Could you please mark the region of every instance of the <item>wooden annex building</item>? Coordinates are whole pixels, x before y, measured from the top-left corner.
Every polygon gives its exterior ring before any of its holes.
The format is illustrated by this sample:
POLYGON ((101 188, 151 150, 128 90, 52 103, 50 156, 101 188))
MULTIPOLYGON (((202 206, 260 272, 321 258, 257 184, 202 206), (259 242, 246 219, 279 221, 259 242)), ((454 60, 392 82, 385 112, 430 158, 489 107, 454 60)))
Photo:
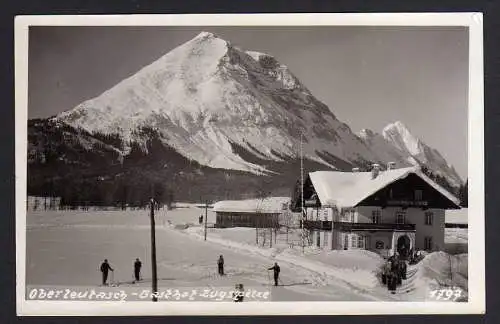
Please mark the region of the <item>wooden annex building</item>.
POLYGON ((271 198, 243 200, 220 201, 214 204, 213 210, 216 214, 216 222, 215 226, 219 228, 232 227, 252 227, 265 228, 278 226, 281 215, 289 209, 290 197, 269 197, 271 198))

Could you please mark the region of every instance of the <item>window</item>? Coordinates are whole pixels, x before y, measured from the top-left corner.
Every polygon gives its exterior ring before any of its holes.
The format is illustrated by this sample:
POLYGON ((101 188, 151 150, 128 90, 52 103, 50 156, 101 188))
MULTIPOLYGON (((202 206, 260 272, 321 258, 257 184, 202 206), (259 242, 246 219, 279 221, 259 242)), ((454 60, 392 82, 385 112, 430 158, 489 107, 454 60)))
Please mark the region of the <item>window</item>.
POLYGON ((403 212, 396 212, 396 224, 404 224, 405 222, 405 213, 403 212))
POLYGON ((381 211, 379 210, 373 210, 372 213, 372 223, 375 224, 379 224, 381 221, 381 211))
POLYGON ((433 225, 433 213, 431 212, 425 212, 425 225, 433 225))
POLYGON ((364 248, 364 242, 365 244, 364 237, 364 236, 359 235, 358 238, 358 248, 364 248))
POLYGON ((342 214, 342 220, 346 222, 354 222, 354 217, 355 213, 354 209, 346 209, 342 214))
POLYGON ((432 237, 428 237, 430 236, 424 238, 424 250, 429 251, 433 250, 432 249, 432 237))
POLYGON ((355 209, 351 209, 350 212, 350 222, 354 222, 353 223, 355 222, 355 217, 356 213, 355 209))
MULTIPOLYGON (((351 248, 361 248, 361 249, 365 247, 365 237, 361 235, 354 234, 350 234, 351 248)), ((345 239, 346 244, 347 246, 348 239, 348 235, 347 233, 345 239)))
POLYGON ((351 238, 351 244, 352 248, 357 248, 357 243, 358 241, 356 236, 354 235, 352 235, 351 238))
POLYGON ((423 191, 421 190, 415 190, 414 195, 415 202, 416 201, 421 201, 423 198, 423 191))

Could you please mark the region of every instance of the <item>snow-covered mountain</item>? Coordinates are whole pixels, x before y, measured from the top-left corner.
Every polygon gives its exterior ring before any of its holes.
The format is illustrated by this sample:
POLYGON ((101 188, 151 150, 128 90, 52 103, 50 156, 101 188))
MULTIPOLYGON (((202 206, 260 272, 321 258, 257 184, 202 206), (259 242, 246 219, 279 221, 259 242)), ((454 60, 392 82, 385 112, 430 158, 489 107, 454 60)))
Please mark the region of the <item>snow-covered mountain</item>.
POLYGON ((457 187, 463 185, 463 181, 455 170, 436 149, 432 148, 411 133, 403 123, 399 121, 388 125, 383 130, 383 137, 401 152, 402 152, 409 162, 415 165, 424 165, 435 173, 444 177, 450 182, 450 184, 457 187))
POLYGON ((437 150, 432 148, 411 133, 401 121, 397 121, 388 125, 383 129, 381 134, 368 129, 364 129, 360 131, 359 135, 372 150, 375 151, 380 161, 393 161, 399 166, 424 166, 430 170, 434 174, 439 175, 447 179, 451 185, 458 187, 463 184, 463 181, 453 167, 447 163, 447 162, 437 150))
POLYGON ((400 166, 423 164, 452 180, 454 185, 462 184, 460 178, 439 153, 418 140, 400 123, 390 124, 381 135, 365 129, 358 136, 352 132, 348 125, 338 120, 327 106, 315 98, 287 67, 270 55, 253 51, 246 51, 210 33, 202 32, 194 38, 171 51, 159 59, 100 95, 54 117, 51 122, 62 122, 92 133, 116 135, 123 139, 124 146, 119 148, 123 155, 129 154, 133 141, 147 150, 148 135, 141 131, 144 127, 155 130, 162 143, 190 161, 195 161, 205 167, 246 171, 258 175, 276 173, 268 168, 269 163, 284 163, 296 159, 300 151, 300 134, 304 134, 303 153, 306 159, 333 169, 344 169, 376 162, 380 163, 395 162, 400 166))
POLYGON ((156 61, 97 97, 82 103, 73 109, 59 114, 55 119, 84 129, 90 132, 115 133, 121 135, 127 144, 130 140, 141 141, 136 129, 142 126, 154 127, 160 133, 162 141, 174 148, 181 154, 206 166, 247 171, 258 173, 265 172, 263 167, 247 161, 234 152, 233 144, 238 145, 260 159, 277 161, 296 157, 299 151, 300 132, 304 135, 304 157, 336 168, 327 157, 332 156, 341 161, 354 164, 378 159, 375 153, 345 124, 336 119, 328 107, 315 98, 307 88, 292 74, 288 68, 269 55, 257 52, 245 51, 210 33, 202 32, 193 39, 176 48, 156 61))
POLYGON ((412 161, 409 161, 406 153, 393 145, 388 141, 380 134, 368 129, 364 129, 359 132, 359 137, 363 139, 367 146, 368 146, 376 153, 379 160, 386 162, 395 162, 398 167, 404 167, 413 165, 412 161))

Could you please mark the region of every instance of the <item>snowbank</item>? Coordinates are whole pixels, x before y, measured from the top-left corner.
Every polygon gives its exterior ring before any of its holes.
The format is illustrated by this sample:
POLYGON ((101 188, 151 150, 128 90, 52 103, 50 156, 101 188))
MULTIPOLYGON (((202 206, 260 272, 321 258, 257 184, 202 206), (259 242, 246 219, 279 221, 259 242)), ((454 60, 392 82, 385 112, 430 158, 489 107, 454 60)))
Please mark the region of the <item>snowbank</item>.
POLYGON ((316 254, 308 253, 301 255, 301 252, 294 249, 287 249, 281 254, 276 256, 276 259, 300 265, 310 270, 342 280, 352 288, 371 289, 380 286, 377 276, 379 269, 383 262, 383 258, 377 254, 364 250, 354 250, 346 251, 342 250, 330 251, 322 251, 316 254))
POLYGON ((420 266, 419 280, 428 287, 459 287, 466 291, 468 290, 468 254, 451 255, 441 251, 431 253, 424 258, 421 263, 420 266))

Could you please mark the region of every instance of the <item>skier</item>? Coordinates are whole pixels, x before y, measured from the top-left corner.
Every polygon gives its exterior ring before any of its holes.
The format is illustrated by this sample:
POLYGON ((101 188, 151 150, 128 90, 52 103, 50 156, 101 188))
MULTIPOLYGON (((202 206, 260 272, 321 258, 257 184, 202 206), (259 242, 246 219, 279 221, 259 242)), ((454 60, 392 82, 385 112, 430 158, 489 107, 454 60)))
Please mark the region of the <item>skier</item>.
POLYGON ((201 225, 203 222, 203 215, 200 215, 199 218, 199 224, 201 225))
POLYGON ((222 255, 221 254, 217 262, 218 267, 218 271, 219 275, 223 276, 224 274, 224 260, 222 255))
POLYGON ((275 286, 278 286, 278 282, 279 278, 280 268, 277 262, 275 262, 274 266, 268 269, 269 270, 273 270, 274 276, 274 280, 275 286))
POLYGON ((109 270, 114 271, 114 270, 109 264, 107 259, 105 259, 103 263, 101 265, 100 270, 102 273, 102 285, 105 286, 107 285, 107 279, 109 271, 109 270))
POLYGON ((140 262, 139 258, 136 258, 136 260, 134 264, 134 273, 135 279, 134 284, 135 282, 140 280, 140 272, 142 265, 141 260, 140 262))

